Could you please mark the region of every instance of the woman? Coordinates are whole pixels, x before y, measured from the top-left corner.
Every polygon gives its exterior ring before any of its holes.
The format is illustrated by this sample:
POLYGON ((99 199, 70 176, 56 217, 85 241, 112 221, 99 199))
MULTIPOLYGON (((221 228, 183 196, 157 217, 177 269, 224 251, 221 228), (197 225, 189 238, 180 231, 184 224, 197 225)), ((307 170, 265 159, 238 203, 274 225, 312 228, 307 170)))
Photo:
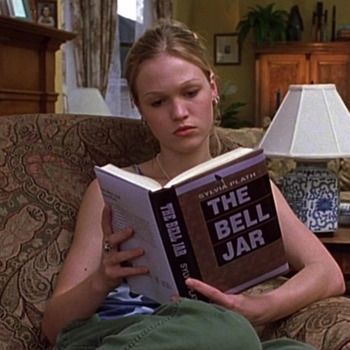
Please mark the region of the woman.
MULTIPOLYGON (((140 343, 141 349, 166 349, 166 343, 171 339, 170 349, 209 349, 217 346, 226 349, 261 349, 261 344, 246 318, 254 325, 259 325, 285 317, 308 304, 319 299, 343 293, 344 281, 339 268, 330 255, 315 236, 297 219, 275 185, 273 189, 289 263, 298 272, 282 286, 273 291, 260 295, 226 294, 200 281, 190 278, 186 282, 189 287, 205 295, 216 305, 184 300, 155 309, 158 305, 142 297, 132 297, 123 281, 125 277, 147 274, 147 267, 131 267, 123 264, 143 254, 142 248, 120 252, 117 247, 133 234, 132 227, 112 235, 109 211, 104 206, 98 183, 93 181, 85 194, 79 213, 73 242, 60 275, 53 295, 47 305, 42 326, 44 333, 54 344, 59 333, 72 321, 80 320, 61 333, 56 349, 68 349, 70 345, 94 344, 92 348, 123 348, 122 345, 140 343), (172 324, 165 327, 162 317, 168 318, 170 314, 180 316, 172 319, 172 324), (141 335, 152 330, 153 337, 145 338, 141 335), (108 242, 112 249, 103 250, 104 242, 108 242), (157 328, 160 323, 166 328, 157 328), (112 319, 108 320, 111 311, 112 319)), ((145 33, 132 48, 127 60, 126 75, 133 99, 145 121, 160 144, 159 156, 129 168, 157 180, 162 184, 187 169, 210 158, 209 137, 213 129, 215 106, 218 100, 218 91, 213 72, 207 60, 205 49, 196 35, 181 24, 164 22, 145 33)), ((263 348, 310 349, 307 345, 297 344, 287 345, 288 341, 268 343, 263 348)))

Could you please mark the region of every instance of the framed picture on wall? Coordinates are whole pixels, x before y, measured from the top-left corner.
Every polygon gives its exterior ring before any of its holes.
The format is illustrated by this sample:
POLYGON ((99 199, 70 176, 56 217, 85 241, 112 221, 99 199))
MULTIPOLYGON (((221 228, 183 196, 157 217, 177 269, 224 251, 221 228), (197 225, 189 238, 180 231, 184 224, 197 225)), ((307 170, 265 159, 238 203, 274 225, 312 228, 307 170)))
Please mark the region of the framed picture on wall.
POLYGON ((236 65, 240 64, 240 48, 238 38, 238 33, 223 33, 221 34, 214 34, 214 64, 219 65, 236 65))
POLYGON ((32 20, 32 18, 28 0, 7 0, 7 4, 9 15, 9 16, 14 17, 20 19, 28 20, 32 20))
POLYGON ((51 27, 57 27, 57 2, 54 0, 48 0, 40 1, 42 0, 37 0, 37 17, 37 23, 43 25, 51 27))

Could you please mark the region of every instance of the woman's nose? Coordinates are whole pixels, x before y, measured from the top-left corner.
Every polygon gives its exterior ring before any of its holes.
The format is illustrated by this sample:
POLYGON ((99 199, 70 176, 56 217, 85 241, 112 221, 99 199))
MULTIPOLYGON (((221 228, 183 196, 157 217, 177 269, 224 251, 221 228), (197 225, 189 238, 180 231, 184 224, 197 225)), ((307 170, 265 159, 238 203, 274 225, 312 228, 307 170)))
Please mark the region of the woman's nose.
POLYGON ((188 112, 186 104, 186 102, 181 99, 175 99, 172 104, 172 117, 175 119, 182 119, 187 117, 188 116, 188 112))

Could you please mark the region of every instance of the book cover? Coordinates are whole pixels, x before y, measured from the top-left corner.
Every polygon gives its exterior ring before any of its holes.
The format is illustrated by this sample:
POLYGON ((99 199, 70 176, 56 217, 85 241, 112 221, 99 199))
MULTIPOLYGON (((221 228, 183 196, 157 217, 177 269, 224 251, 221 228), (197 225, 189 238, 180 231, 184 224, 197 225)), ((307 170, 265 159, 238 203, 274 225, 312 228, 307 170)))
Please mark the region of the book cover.
POLYGON ((139 175, 115 168, 111 165, 95 169, 106 203, 112 207, 114 230, 130 225, 136 231, 132 240, 128 241, 125 248, 141 247, 145 248, 145 255, 133 263, 149 266, 150 275, 130 278, 128 281, 132 290, 150 297, 160 302, 167 302, 171 296, 178 294, 182 296, 201 299, 201 296, 188 289, 183 281, 189 276, 200 279, 224 291, 231 292, 239 292, 263 281, 287 272, 288 268, 277 215, 264 157, 262 150, 238 149, 197 166, 175 178, 163 187, 139 175))

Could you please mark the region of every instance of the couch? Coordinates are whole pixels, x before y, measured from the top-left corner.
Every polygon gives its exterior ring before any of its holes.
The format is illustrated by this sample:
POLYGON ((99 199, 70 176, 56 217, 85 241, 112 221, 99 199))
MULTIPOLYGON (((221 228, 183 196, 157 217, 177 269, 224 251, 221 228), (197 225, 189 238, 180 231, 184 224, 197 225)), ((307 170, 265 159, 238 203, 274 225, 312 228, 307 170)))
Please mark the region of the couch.
MULTIPOLYGON (((93 165, 112 162, 120 166, 136 163, 154 155, 157 150, 157 144, 140 121, 118 118, 93 116, 46 114, 0 116, 0 314, 0 349, 46 349, 47 346, 40 333, 40 324, 45 304, 53 289, 59 270, 69 248, 74 228, 75 220, 82 196, 88 184, 94 177, 93 165)), ((271 324, 260 330, 261 337, 265 339, 272 337, 287 336, 311 343, 318 349, 329 350, 350 350, 350 299, 342 296, 321 301, 301 310, 291 317, 271 324)), ((231 130, 218 128, 218 134, 223 146, 222 152, 240 145, 252 146, 257 143, 263 133, 262 129, 231 130)), ((274 287, 278 283, 283 283, 282 279, 254 287, 254 292, 274 287)), ((270 167, 274 177, 280 169, 281 164, 270 167)), ((213 141, 212 148, 214 153, 219 152, 213 141)))

